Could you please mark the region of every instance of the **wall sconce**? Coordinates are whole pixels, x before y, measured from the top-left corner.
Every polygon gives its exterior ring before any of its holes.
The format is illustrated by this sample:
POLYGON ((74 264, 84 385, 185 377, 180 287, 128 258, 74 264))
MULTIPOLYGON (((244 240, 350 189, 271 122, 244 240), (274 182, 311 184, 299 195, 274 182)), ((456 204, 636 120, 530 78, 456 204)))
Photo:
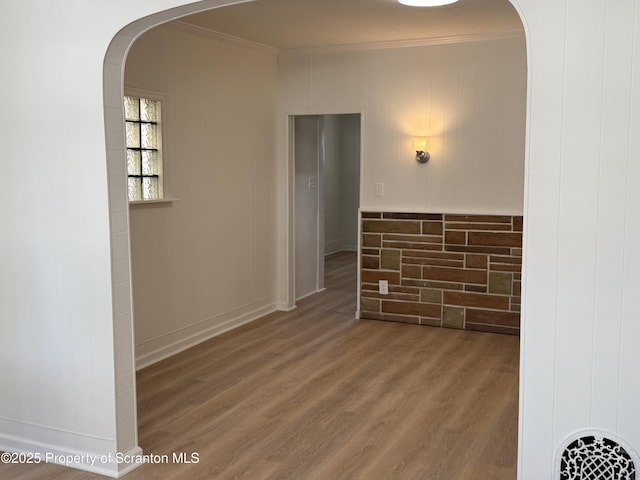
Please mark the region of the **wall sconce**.
POLYGON ((428 137, 414 137, 413 139, 414 147, 416 152, 416 156, 415 158, 418 163, 426 163, 430 159, 430 155, 427 149, 427 143, 428 137))

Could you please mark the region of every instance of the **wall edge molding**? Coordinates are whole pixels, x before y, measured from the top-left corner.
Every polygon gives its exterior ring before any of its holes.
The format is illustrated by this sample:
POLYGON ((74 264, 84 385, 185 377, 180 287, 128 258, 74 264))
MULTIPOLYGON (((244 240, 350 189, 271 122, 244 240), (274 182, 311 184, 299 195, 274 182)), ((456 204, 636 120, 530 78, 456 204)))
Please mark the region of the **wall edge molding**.
POLYGON ((349 44, 315 47, 280 49, 279 52, 285 54, 321 54, 360 51, 379 50, 416 47, 445 45, 450 44, 491 41, 515 38, 525 38, 525 34, 523 30, 509 30, 501 32, 479 33, 454 35, 419 39, 376 42, 372 42, 355 44, 349 44))
MULTIPOLYGON (((42 460, 37 463, 51 463, 118 479, 141 465, 134 463, 130 464, 118 463, 116 453, 101 453, 86 451, 79 451, 68 447, 41 442, 32 441, 27 439, 12 435, 0 434, 0 450, 8 453, 27 454, 37 456, 42 460), (76 457, 83 460, 77 463, 68 463, 63 460, 69 457, 76 457)), ((142 449, 137 446, 122 454, 126 456, 136 456, 144 454, 142 449)), ((84 435, 78 433, 79 436, 84 437, 84 435)))

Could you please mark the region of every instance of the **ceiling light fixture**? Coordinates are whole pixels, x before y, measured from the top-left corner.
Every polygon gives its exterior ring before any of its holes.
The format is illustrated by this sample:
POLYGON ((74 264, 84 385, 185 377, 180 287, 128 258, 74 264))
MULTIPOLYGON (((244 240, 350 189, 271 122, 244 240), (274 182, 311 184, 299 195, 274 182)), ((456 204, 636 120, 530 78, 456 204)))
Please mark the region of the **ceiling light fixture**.
POLYGON ((409 6, 424 7, 433 7, 446 5, 454 3, 459 0, 398 0, 399 3, 405 5, 409 6))

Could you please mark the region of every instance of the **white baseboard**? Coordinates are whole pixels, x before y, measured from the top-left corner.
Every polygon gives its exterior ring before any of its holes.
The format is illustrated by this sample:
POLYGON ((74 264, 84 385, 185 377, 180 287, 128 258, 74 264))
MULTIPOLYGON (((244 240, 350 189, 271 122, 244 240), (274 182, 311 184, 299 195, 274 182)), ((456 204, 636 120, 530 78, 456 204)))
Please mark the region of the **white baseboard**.
POLYGON ((301 296, 301 297, 296 298, 296 302, 300 301, 315 294, 320 293, 326 290, 326 288, 322 288, 315 291, 310 292, 301 296))
POLYGON ((295 305, 291 305, 290 306, 288 302, 277 302, 276 305, 276 309, 279 311, 287 312, 295 310, 298 307, 295 305))
POLYGON ((325 251, 325 258, 338 253, 345 252, 357 252, 357 246, 353 246, 349 245, 350 246, 345 246, 343 245, 336 249, 329 252, 325 251))
POLYGON ((197 325, 150 340, 136 346, 136 370, 149 366, 221 334, 245 324, 249 323, 277 310, 277 305, 271 298, 264 301, 256 303, 219 315, 197 325))
MULTIPOLYGON (((141 463, 120 463, 119 460, 124 458, 128 459, 143 454, 140 446, 122 454, 113 452, 101 453, 79 450, 61 446, 34 441, 9 435, 0 434, 0 451, 24 455, 25 460, 35 464, 42 464, 46 463, 60 465, 114 478, 120 478, 139 466, 141 463)), ((81 434, 77 434, 79 442, 87 439, 81 434)))

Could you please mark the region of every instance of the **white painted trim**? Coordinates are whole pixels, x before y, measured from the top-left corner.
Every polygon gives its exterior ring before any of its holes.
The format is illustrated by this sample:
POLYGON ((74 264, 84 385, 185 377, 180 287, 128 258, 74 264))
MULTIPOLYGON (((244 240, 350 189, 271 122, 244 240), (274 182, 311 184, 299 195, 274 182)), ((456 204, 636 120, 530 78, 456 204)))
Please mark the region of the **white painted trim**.
POLYGON ((277 311, 288 312, 295 310, 298 307, 295 305, 292 306, 285 302, 277 302, 276 305, 277 311))
POLYGON ((176 20, 165 24, 169 27, 194 34, 206 36, 226 43, 230 43, 242 47, 262 50, 276 54, 280 51, 277 47, 231 35, 188 23, 182 20, 176 20))
POLYGON ((296 299, 297 302, 319 293, 326 291, 326 288, 320 288, 316 290, 308 293, 296 299))
POLYGON ((484 209, 477 211, 473 211, 471 210, 465 211, 442 209, 421 209, 397 207, 380 208, 376 207, 363 207, 359 210, 363 213, 397 213, 420 214, 437 214, 460 215, 507 216, 523 216, 523 212, 519 211, 491 211, 484 209))
POLYGON ((355 44, 349 44, 302 48, 280 49, 280 53, 295 54, 315 54, 336 53, 357 51, 378 50, 442 45, 449 44, 488 41, 492 41, 513 38, 520 38, 524 37, 524 30, 508 30, 501 32, 464 34, 430 38, 377 42, 371 42, 355 44))
MULTIPOLYGON (((70 448, 43 442, 36 442, 14 436, 2 434, 0 438, 0 450, 8 453, 27 454, 33 459, 40 459, 40 463, 51 463, 81 470, 114 478, 120 478, 139 466, 138 463, 129 464, 117 463, 117 453, 101 453, 75 450, 70 448), (78 462, 67 463, 65 459, 78 458, 78 462)), ((126 456, 132 456, 143 455, 141 447, 136 447, 122 454, 126 456)), ((78 441, 85 440, 89 436, 76 432, 65 432, 75 436, 78 441)), ((41 427, 49 433, 57 430, 47 427, 41 427)), ((111 446, 116 442, 110 440, 111 446)), ((28 427, 34 427, 30 423, 28 427)), ((12 420, 13 423, 18 423, 12 420)))
POLYGON ((194 328, 194 325, 157 337, 136 346, 136 371, 149 366, 228 331, 256 320, 279 309, 273 298, 262 301, 218 315, 200 322, 203 327, 198 331, 185 336, 181 336, 187 328, 194 328))
POLYGON ((172 203, 179 200, 178 198, 160 198, 162 199, 143 200, 129 201, 129 206, 134 207, 148 205, 167 204, 172 203))

